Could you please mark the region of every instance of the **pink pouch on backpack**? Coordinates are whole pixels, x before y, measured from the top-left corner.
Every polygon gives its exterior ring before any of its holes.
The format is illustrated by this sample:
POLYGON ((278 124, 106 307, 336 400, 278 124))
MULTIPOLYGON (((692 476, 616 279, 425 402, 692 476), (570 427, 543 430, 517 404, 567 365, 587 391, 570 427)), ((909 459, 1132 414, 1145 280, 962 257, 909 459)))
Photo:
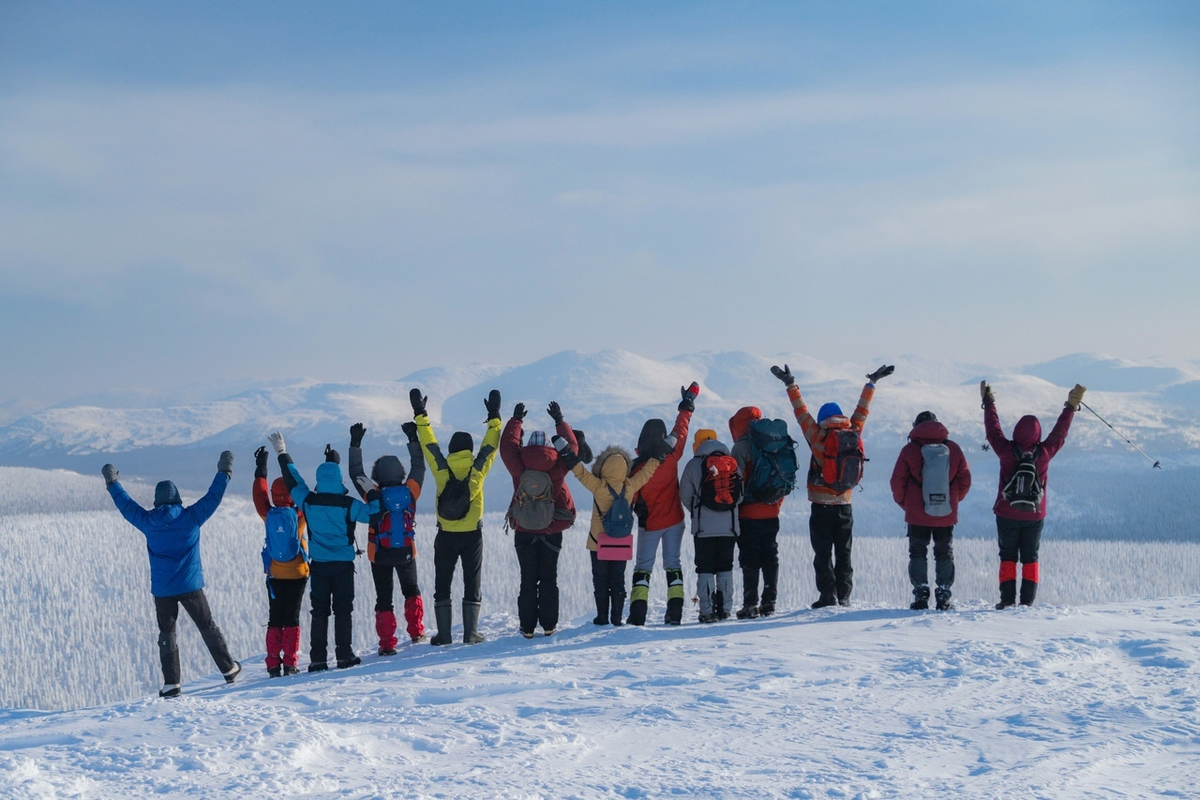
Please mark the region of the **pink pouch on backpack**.
POLYGON ((634 539, 633 535, 620 538, 614 538, 602 532, 597 535, 598 544, 597 549, 597 559, 603 561, 629 561, 633 559, 634 549, 634 539))

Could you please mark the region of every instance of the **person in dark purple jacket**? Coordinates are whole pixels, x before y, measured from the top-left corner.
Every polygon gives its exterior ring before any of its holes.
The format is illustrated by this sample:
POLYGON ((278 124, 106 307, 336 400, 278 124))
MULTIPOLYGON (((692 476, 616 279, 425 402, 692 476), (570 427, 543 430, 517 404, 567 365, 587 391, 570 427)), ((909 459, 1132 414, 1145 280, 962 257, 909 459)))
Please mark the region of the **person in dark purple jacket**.
POLYGON ((971 472, 961 448, 948 437, 948 430, 931 411, 923 411, 916 418, 908 442, 899 454, 890 482, 893 498, 905 511, 909 544, 909 572, 914 598, 910 609, 927 610, 930 595, 927 552, 931 539, 934 547, 937 610, 952 610, 951 597, 955 574, 952 544, 953 529, 957 521, 958 504, 967 494, 971 485, 971 472))
POLYGON ((1070 392, 1062 412, 1048 437, 1041 439, 1042 430, 1040 420, 1032 415, 1022 416, 1014 427, 1012 440, 1006 438, 1001 427, 992 388, 985 380, 980 383, 986 438, 1000 460, 999 488, 993 510, 996 516, 1000 561, 999 575, 1000 601, 995 608, 1001 609, 1013 606, 1017 599, 1017 561, 1022 563, 1020 597, 1021 605, 1033 605, 1039 579, 1038 552, 1046 511, 1046 492, 1049 462, 1064 446, 1074 414, 1078 409, 1087 388, 1077 383, 1070 392), (1029 466, 1028 492, 1021 485, 1026 462, 1029 466))

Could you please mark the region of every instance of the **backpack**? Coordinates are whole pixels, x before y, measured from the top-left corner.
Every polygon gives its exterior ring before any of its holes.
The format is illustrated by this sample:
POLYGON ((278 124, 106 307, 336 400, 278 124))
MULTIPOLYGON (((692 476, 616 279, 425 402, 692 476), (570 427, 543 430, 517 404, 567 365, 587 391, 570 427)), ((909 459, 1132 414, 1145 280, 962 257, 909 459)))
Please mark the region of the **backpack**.
POLYGON ((747 501, 771 504, 781 500, 793 491, 796 485, 796 475, 798 468, 795 452, 796 442, 788 435, 786 422, 778 419, 759 419, 749 423, 748 429, 751 445, 750 474, 745 481, 744 494, 747 501))
POLYGON ((287 563, 295 559, 297 555, 303 555, 306 563, 308 559, 307 553, 301 545, 298 514, 294 508, 286 507, 272 507, 267 513, 265 521, 265 541, 262 553, 265 571, 269 574, 271 562, 287 563))
POLYGON ((924 512, 931 517, 948 517, 952 511, 949 494, 950 490, 950 449, 943 443, 922 445, 921 452, 923 460, 922 473, 922 493, 924 504, 924 512))
POLYGON ((519 478, 509 509, 508 517, 514 527, 527 531, 543 531, 551 525, 555 517, 555 505, 553 495, 553 483, 548 473, 538 470, 526 469, 519 478))
POLYGON ((1031 451, 1022 452, 1014 442, 1013 449, 1018 459, 1017 466, 1003 490, 1004 499, 1014 510, 1033 512, 1038 511, 1044 494, 1044 488, 1039 480, 1037 461, 1040 451, 1040 445, 1036 445, 1031 451))
POLYGON ((848 427, 826 429, 824 449, 820 456, 814 454, 809 475, 809 482, 816 486, 823 486, 840 494, 853 489, 862 481, 863 465, 866 460, 859 431, 848 427))
POLYGON ((469 480, 473 469, 473 464, 464 478, 457 478, 448 465, 446 468, 448 476, 445 484, 437 499, 437 515, 444 519, 452 521, 464 519, 470 511, 471 504, 469 480))
POLYGON ((625 495, 624 487, 619 495, 611 486, 606 485, 613 499, 610 507, 601 519, 604 531, 609 537, 621 539, 631 536, 635 519, 631 506, 625 495))
POLYGON ((375 541, 377 546, 383 548, 403 548, 411 545, 414 537, 415 512, 412 493, 406 485, 381 487, 380 492, 380 502, 382 514, 376 526, 375 541))
POLYGON ((713 511, 729 511, 736 507, 742 498, 742 483, 736 459, 727 453, 712 453, 703 458, 700 485, 700 505, 713 511))

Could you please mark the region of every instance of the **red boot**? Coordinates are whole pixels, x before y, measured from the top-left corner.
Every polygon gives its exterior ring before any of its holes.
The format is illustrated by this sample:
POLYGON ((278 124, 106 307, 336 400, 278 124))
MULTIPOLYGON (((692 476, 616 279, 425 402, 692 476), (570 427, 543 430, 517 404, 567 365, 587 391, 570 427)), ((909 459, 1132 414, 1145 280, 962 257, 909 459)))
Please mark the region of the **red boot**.
POLYGON ((397 627, 397 621, 393 611, 377 611, 375 615, 375 624, 379 642, 378 655, 383 656, 395 655, 396 651, 397 639, 395 635, 397 627))
POLYGON ((282 652, 283 674, 288 675, 298 674, 298 662, 300 643, 300 629, 298 625, 281 628, 282 636, 282 652))
POLYGON ((426 634, 423 622, 424 612, 422 596, 418 595, 413 597, 406 598, 404 613, 407 625, 407 631, 413 643, 425 642, 426 634))
POLYGON ((265 664, 271 677, 279 677, 281 673, 281 661, 280 653, 283 648, 283 628, 277 627, 267 627, 265 639, 266 651, 265 664))

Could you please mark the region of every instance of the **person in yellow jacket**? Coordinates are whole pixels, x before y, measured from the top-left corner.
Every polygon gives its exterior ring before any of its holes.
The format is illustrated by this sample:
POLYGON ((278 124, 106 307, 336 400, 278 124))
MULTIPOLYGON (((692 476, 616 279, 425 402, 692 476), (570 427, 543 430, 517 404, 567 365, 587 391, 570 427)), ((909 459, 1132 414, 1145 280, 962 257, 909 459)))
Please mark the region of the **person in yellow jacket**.
POLYGON ((456 565, 461 559, 464 591, 462 605, 465 644, 483 643, 484 637, 478 631, 481 602, 481 575, 483 548, 481 523, 484 505, 483 484, 498 452, 501 429, 500 412, 501 398, 499 390, 492 389, 484 403, 488 413, 487 429, 478 454, 474 454, 474 440, 468 432, 458 431, 451 436, 447 454, 443 455, 426 413, 427 398, 415 387, 409 393, 418 435, 427 464, 436 482, 437 532, 434 543, 435 585, 435 617, 438 633, 429 641, 433 645, 451 644, 452 611, 451 586, 456 565))
POLYGON ((606 447, 595 459, 590 472, 583 465, 566 440, 556 435, 552 441, 563 463, 572 469, 572 473, 594 498, 587 548, 590 552, 594 590, 597 612, 593 624, 621 626, 626 596, 625 585, 626 560, 599 560, 598 555, 599 535, 604 533, 603 518, 613 504, 613 493, 622 494, 629 501, 648 482, 662 463, 661 453, 649 459, 638 473, 630 478, 629 471, 632 459, 628 451, 618 446, 606 447))

